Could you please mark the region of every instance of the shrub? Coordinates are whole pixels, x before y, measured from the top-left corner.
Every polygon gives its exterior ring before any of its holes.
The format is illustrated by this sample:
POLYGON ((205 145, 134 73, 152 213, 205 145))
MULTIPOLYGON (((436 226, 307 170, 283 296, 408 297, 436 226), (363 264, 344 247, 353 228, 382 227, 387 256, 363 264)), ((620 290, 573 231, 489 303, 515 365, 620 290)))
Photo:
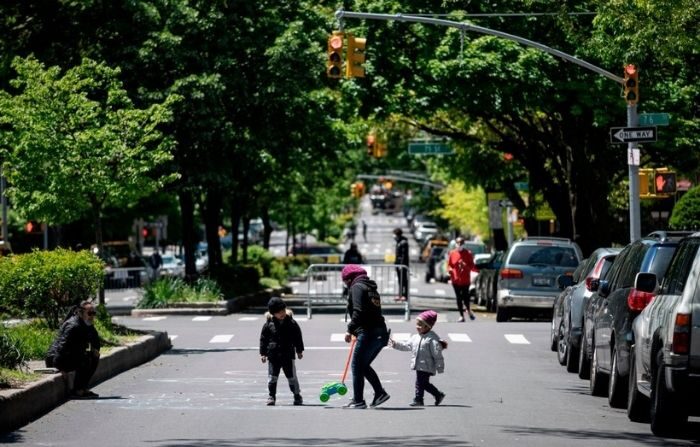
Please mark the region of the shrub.
POLYGON ((27 359, 41 359, 45 358, 47 352, 57 332, 52 329, 42 320, 37 319, 25 324, 20 324, 7 328, 6 331, 11 337, 19 342, 17 346, 23 357, 27 359))
POLYGON ((254 292, 259 289, 260 273, 256 267, 247 265, 224 265, 210 271, 210 278, 217 282, 221 288, 222 292, 226 299, 232 298, 236 296, 254 292))
POLYGON ((26 364, 26 358, 22 352, 21 343, 18 338, 12 336, 4 326, 0 325, 0 367, 14 369, 26 364))
POLYGON ((57 328, 69 308, 83 300, 93 298, 103 280, 103 264, 98 258, 88 251, 75 252, 63 249, 59 249, 52 251, 37 251, 27 254, 3 258, 0 264, 0 304, 12 314, 28 317, 44 317, 51 328, 57 328))
POLYGON ((178 278, 163 278, 146 286, 143 297, 139 302, 137 307, 142 308, 164 308, 174 303, 191 302, 214 302, 222 300, 223 295, 219 286, 214 280, 203 278, 199 279, 196 283, 191 286, 187 284, 182 280, 178 278))

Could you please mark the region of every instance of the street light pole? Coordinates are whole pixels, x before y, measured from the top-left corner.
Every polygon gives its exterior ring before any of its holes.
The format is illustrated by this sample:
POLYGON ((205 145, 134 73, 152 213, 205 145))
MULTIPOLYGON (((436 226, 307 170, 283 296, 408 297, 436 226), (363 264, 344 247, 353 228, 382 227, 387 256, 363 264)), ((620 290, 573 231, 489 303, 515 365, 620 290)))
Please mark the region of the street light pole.
MULTIPOLYGON (((632 242, 641 238, 641 227, 640 196, 639 173, 640 153, 637 142, 628 142, 628 163, 629 185, 629 208, 630 230, 630 241, 632 242)), ((627 126, 630 128, 638 127, 637 103, 627 105, 627 126)))

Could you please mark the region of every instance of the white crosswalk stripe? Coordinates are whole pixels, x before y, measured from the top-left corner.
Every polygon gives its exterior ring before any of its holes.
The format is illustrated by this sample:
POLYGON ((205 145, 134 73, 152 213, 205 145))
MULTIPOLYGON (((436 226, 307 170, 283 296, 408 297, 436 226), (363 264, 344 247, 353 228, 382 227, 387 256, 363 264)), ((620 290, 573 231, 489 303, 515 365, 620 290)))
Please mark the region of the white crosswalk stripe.
POLYGON ((192 321, 208 321, 212 319, 212 317, 210 316, 197 316, 192 319, 192 321))
POLYGON ((339 333, 333 333, 332 335, 331 333, 330 341, 333 342, 343 342, 345 337, 345 334, 339 333))
POLYGON ((164 316, 156 316, 152 317, 147 317, 143 318, 143 321, 159 321, 164 320, 168 317, 164 316))
POLYGON ((231 341, 231 339, 235 336, 232 334, 224 334, 220 335, 217 335, 212 338, 209 342, 210 343, 227 343, 231 341))
POLYGON ((471 338, 466 334, 462 333, 449 333, 448 336, 452 341, 457 342, 472 342, 471 338))
POLYGON ((530 342, 521 334, 505 334, 504 336, 508 342, 512 343, 513 344, 530 344, 530 342))
POLYGON ((239 318, 239 321, 256 321, 260 318, 258 317, 243 317, 239 318))
POLYGON ((444 296, 446 295, 446 291, 443 289, 435 289, 435 294, 437 295, 444 296))

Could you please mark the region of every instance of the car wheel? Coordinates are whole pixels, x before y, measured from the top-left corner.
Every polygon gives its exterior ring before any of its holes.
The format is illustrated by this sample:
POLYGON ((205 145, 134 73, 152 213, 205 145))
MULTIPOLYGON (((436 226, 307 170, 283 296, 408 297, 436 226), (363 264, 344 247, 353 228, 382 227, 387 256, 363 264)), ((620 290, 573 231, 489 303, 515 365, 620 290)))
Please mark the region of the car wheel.
POLYGON ((630 355, 630 371, 628 379, 628 389, 627 414, 629 419, 634 422, 649 422, 650 403, 648 398, 638 390, 636 382, 636 358, 634 348, 632 348, 630 355))
POLYGON ((563 366, 566 364, 566 359, 568 352, 568 345, 567 340, 564 333, 564 324, 560 323, 557 333, 556 339, 557 343, 557 356, 559 364, 563 366))
POLYGON ((584 329, 581 340, 581 344, 579 352, 578 371, 578 377, 581 379, 586 380, 590 378, 590 359, 588 355, 588 350, 584 329))
POLYGON ((496 304, 496 321, 499 322, 504 322, 508 321, 509 317, 507 309, 502 308, 496 304))
POLYGON ((554 327, 554 321, 552 321, 550 329, 550 347, 551 351, 556 352, 557 352, 558 345, 558 341, 557 336, 558 336, 558 332, 554 327))
POLYGON ((652 432, 657 436, 661 436, 673 433, 676 429, 687 421, 687 414, 675 397, 667 388, 665 381, 665 368, 659 352, 659 358, 657 362, 657 368, 652 385, 651 394, 651 405, 650 409, 651 427, 652 432))
POLYGON ((609 405, 613 408, 625 408, 627 401, 627 393, 628 387, 626 382, 626 378, 621 376, 619 372, 619 359, 617 346, 614 346, 613 349, 611 362, 612 364, 611 369, 611 373, 609 377, 608 396, 609 405))
POLYGON ((597 349, 594 342, 593 344, 592 351, 592 356, 590 364, 590 383, 589 381, 591 395, 598 396, 605 396, 607 389, 607 385, 606 381, 607 377, 604 373, 600 372, 598 366, 598 357, 597 349))
POLYGON ((574 373, 578 372, 579 368, 579 364, 580 348, 575 347, 569 339, 568 346, 566 362, 566 370, 570 373, 574 373))

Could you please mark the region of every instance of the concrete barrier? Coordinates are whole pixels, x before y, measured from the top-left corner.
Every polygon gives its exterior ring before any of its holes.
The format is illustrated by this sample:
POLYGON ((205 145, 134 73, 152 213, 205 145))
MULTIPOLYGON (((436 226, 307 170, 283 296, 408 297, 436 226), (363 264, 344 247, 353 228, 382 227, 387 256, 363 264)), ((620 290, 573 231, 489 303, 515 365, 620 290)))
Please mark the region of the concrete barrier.
MULTIPOLYGON (((66 374, 56 373, 32 383, 21 389, 0 390, 0 433, 10 432, 29 423, 50 411, 68 399, 74 373, 66 374)), ((101 358, 97 369, 91 381, 91 385, 95 385, 129 369, 151 360, 172 347, 168 334, 161 332, 153 332, 141 337, 136 341, 126 346, 117 347, 101 358)))

